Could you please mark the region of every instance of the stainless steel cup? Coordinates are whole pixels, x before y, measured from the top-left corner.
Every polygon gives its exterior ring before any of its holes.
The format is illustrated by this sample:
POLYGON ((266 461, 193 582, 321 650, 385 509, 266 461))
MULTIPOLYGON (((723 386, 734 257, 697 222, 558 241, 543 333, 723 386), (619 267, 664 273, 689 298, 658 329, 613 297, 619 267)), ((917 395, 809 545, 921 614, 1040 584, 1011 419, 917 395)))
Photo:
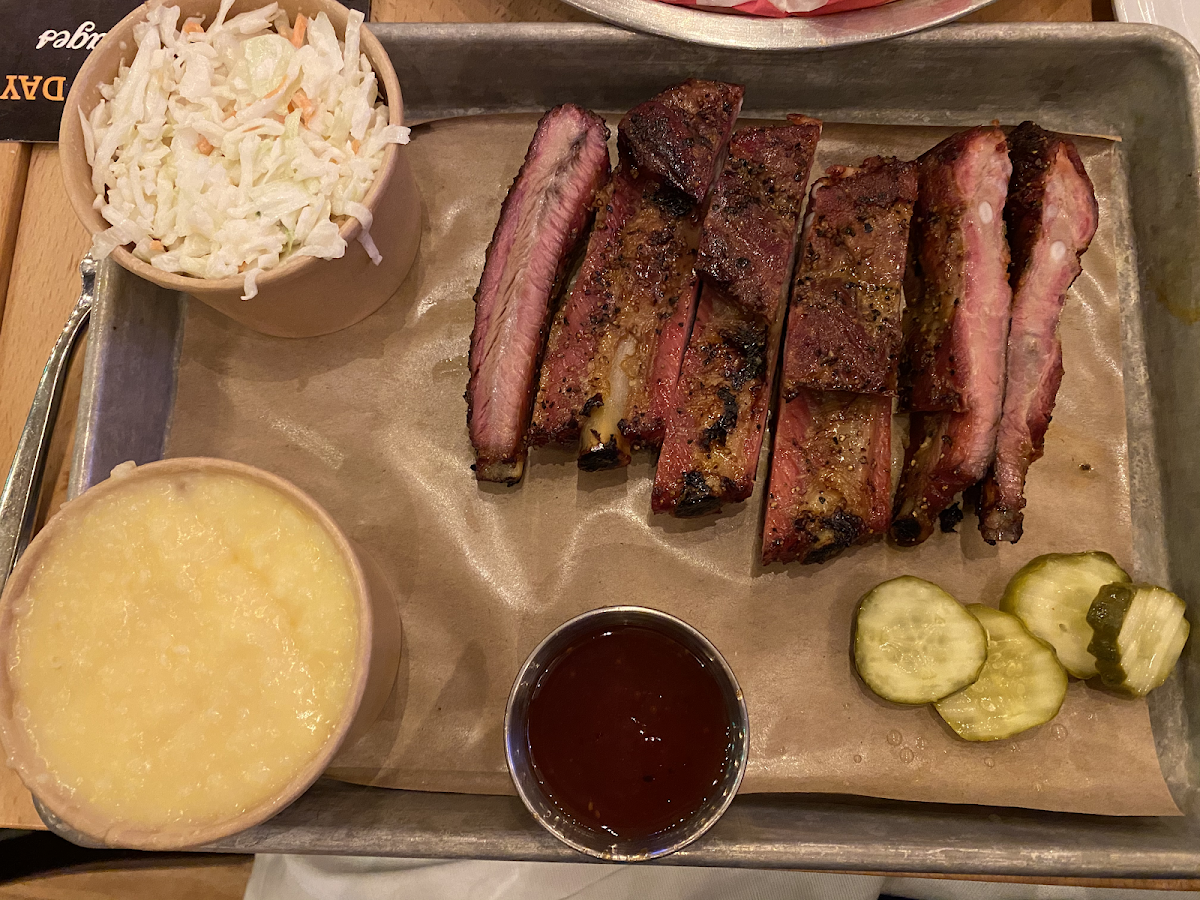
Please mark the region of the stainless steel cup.
POLYGON ((506 758, 512 780, 524 804, 542 826, 572 848, 604 860, 627 862, 647 860, 673 853, 699 838, 720 818, 734 798, 744 774, 748 751, 748 717, 743 694, 730 667, 711 642, 684 621, 654 609, 632 606, 618 606, 591 610, 559 626, 536 647, 519 671, 508 700, 505 717, 506 758), (565 650, 583 636, 604 628, 638 624, 658 631, 677 641, 709 665, 721 688, 733 731, 734 745, 718 791, 687 821, 643 840, 621 841, 583 827, 561 812, 545 794, 532 765, 527 734, 527 718, 530 699, 543 673, 565 650))

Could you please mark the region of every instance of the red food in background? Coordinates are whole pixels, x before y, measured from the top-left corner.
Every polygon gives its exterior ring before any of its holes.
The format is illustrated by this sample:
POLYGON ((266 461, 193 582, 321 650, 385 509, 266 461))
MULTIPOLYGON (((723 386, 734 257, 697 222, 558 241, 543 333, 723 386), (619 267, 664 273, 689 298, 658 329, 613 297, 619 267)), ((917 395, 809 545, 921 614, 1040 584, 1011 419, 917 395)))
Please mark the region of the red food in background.
POLYGON ((674 5, 693 7, 699 7, 706 11, 717 13, 726 13, 778 18, 793 16, 804 17, 813 17, 883 5, 893 0, 831 0, 819 8, 809 11, 787 12, 777 7, 768 0, 752 0, 730 7, 707 6, 690 0, 659 0, 674 5))

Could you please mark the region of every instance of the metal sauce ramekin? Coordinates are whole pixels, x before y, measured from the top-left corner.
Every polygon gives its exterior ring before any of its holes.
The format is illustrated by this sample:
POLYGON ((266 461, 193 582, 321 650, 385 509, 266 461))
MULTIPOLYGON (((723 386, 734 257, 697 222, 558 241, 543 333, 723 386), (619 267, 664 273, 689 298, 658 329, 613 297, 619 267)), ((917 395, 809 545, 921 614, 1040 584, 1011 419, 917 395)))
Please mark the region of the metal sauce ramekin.
POLYGON ((536 647, 520 669, 508 699, 504 727, 507 766, 519 796, 534 818, 557 838, 577 850, 601 859, 624 862, 643 861, 673 853, 701 837, 721 816, 733 800, 744 774, 748 752, 748 716, 744 698, 733 672, 714 645, 698 631, 680 619, 657 610, 633 606, 617 606, 591 610, 560 625, 536 647), (718 791, 687 821, 644 839, 614 842, 610 837, 583 827, 561 812, 544 792, 532 765, 527 730, 529 701, 541 677, 558 657, 579 639, 600 629, 628 625, 646 626, 672 638, 709 665, 722 693, 733 729, 733 747, 718 791))

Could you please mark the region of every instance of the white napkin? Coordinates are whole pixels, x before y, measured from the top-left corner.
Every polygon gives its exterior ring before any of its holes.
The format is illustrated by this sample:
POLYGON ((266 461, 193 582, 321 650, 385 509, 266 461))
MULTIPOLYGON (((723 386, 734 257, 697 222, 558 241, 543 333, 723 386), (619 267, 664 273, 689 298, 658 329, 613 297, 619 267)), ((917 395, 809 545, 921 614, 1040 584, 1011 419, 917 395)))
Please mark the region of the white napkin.
MULTIPOLYGON (((915 900, 1160 900, 1165 895, 1152 891, 825 874, 775 870, 585 863, 544 863, 488 861, 439 861, 360 857, 258 855, 244 896, 246 900, 559 900, 841 900, 875 900, 883 895, 915 900)), ((1200 896, 1200 892, 1181 892, 1171 897, 1200 896)))

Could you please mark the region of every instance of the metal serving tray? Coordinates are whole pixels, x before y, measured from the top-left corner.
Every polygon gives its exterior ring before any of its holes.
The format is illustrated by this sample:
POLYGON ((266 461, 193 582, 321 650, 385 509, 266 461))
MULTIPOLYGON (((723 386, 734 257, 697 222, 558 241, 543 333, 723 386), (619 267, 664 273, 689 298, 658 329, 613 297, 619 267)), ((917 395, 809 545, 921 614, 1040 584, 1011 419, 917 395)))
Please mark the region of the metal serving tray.
MULTIPOLYGON (((624 109, 673 81, 693 75, 743 82, 754 116, 800 110, 839 122, 963 125, 994 117, 1013 124, 1031 116, 1052 129, 1119 136, 1129 203, 1115 203, 1122 278, 1124 363, 1137 567, 1148 578, 1165 580, 1193 601, 1193 621, 1200 621, 1200 263, 1196 235, 1200 233, 1200 130, 1200 57, 1184 40, 1163 28, 1117 25, 954 26, 867 47, 768 54, 693 46, 596 25, 373 25, 390 52, 405 90, 408 120, 498 112, 537 111, 567 100, 602 109, 624 109)), ((998 875, 1175 878, 1200 876, 1200 723, 1188 720, 1200 697, 1200 641, 1192 641, 1178 674, 1150 700, 1161 765, 1185 817, 1130 819, 801 794, 741 796, 707 837, 665 861, 677 864, 998 875)), ((515 797, 440 794, 364 788, 323 780, 273 820, 206 848, 214 850, 580 861, 580 857, 539 828, 515 797)), ((149 461, 160 457, 169 420, 184 316, 184 301, 109 264, 104 267, 88 351, 71 490, 78 493, 123 460, 149 461)))

